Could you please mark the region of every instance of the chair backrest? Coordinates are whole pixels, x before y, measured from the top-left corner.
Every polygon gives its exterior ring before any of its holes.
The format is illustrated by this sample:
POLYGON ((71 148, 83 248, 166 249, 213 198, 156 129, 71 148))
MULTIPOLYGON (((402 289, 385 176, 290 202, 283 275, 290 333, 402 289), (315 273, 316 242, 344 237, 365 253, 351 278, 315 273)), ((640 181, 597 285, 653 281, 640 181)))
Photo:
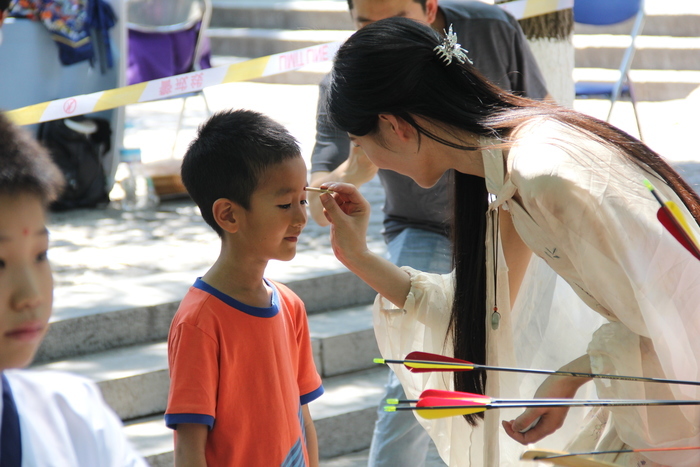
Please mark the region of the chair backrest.
POLYGON ((127 0, 127 28, 143 32, 158 32, 165 33, 190 29, 203 18, 206 8, 206 2, 199 0, 127 0))
MULTIPOLYGON (((211 0, 126 0, 126 25, 128 29, 147 35, 157 35, 161 34, 168 35, 187 34, 199 24, 195 37, 191 65, 189 71, 201 70, 200 62, 206 47, 206 32, 209 26, 213 7, 211 0)), ((186 72, 178 69, 177 73, 186 72)))
POLYGON ((573 10, 575 22, 594 25, 609 25, 619 23, 632 17, 638 13, 643 6, 642 0, 575 0, 573 10))

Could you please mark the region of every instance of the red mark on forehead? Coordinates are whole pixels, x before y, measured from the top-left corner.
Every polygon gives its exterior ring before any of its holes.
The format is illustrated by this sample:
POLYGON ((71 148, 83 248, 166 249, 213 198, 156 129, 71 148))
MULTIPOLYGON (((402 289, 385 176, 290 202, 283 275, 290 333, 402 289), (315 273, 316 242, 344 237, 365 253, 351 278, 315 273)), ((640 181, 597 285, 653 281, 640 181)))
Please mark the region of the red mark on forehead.
POLYGON ((24 236, 27 236, 29 234, 29 230, 28 228, 24 228, 22 232, 24 236))

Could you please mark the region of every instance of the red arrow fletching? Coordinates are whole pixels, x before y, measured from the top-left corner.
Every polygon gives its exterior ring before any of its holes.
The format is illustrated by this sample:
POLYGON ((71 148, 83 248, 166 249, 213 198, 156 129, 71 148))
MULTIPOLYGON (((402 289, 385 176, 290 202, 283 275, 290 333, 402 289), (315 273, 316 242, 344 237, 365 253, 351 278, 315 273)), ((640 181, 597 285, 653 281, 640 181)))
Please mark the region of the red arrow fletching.
POLYGON ((698 259, 700 259, 700 255, 695 246, 673 216, 666 208, 660 208, 657 213, 657 218, 674 237, 682 245, 692 254, 698 259))
POLYGON ((484 408, 484 406, 490 402, 490 398, 488 401, 478 401, 467 399, 460 399, 437 397, 426 397, 421 399, 416 403, 416 407, 420 408, 431 407, 453 407, 457 406, 462 407, 479 407, 484 408))
POLYGON ((481 401, 486 404, 492 400, 490 397, 483 395, 464 392, 443 390, 433 389, 428 389, 421 392, 420 399, 431 397, 436 397, 450 399, 466 399, 474 401, 481 401))
POLYGON ((474 369, 473 363, 466 361, 437 354, 424 352, 414 351, 407 355, 404 364, 411 372, 416 373, 443 371, 470 371, 474 369))

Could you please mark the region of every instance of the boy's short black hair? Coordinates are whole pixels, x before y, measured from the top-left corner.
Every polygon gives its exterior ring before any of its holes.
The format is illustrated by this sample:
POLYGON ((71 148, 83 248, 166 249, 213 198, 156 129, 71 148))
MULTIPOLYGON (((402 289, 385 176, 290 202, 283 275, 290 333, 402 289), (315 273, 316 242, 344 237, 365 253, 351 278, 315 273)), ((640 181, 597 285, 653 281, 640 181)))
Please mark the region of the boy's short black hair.
POLYGON ((6 195, 35 194, 45 206, 56 200, 60 193, 64 182, 61 171, 52 160, 47 150, 38 143, 23 129, 12 124, 4 114, 0 113, 0 194, 6 195))
POLYGON ((182 181, 191 197, 199 207, 204 219, 221 237, 224 233, 214 219, 212 209, 214 202, 221 198, 229 199, 246 209, 250 209, 250 199, 266 169, 294 157, 300 157, 300 149, 297 141, 283 126, 270 118, 257 112, 245 110, 229 110, 216 113, 199 128, 197 137, 190 145, 183 159, 181 170, 182 181))

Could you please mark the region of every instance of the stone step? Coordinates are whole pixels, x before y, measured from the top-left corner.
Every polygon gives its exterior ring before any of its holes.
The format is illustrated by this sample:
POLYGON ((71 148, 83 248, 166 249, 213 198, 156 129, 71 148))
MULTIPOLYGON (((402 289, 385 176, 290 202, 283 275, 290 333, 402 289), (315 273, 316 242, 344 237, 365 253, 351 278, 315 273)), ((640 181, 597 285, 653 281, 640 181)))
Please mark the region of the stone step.
MULTIPOLYGON (((95 381, 102 391, 105 400, 124 421, 163 412, 166 407, 169 382, 166 341, 119 348, 35 366, 34 368, 75 373, 95 381)), ((359 306, 309 316, 309 326, 316 366, 323 378, 374 368, 373 358, 379 356, 372 326, 371 306, 359 306)))
POLYGON ((335 41, 345 41, 353 32, 349 30, 300 30, 257 28, 209 28, 206 35, 210 38, 212 54, 251 57, 259 57, 288 51, 335 41))
POLYGON ((342 29, 353 30, 354 26, 345 1, 303 1, 268 3, 257 1, 245 1, 233 3, 213 1, 214 10, 211 22, 211 27, 236 27, 282 29, 342 29))
POLYGON ((127 420, 164 412, 166 405, 169 382, 166 341, 125 347, 36 366, 32 369, 43 370, 66 371, 89 378, 98 385, 106 402, 122 420, 127 420))
MULTIPOLYGON (((376 416, 376 411, 384 391, 383 387, 388 373, 385 368, 377 368, 324 379, 325 394, 309 405, 316 429, 319 442, 320 458, 330 458, 365 449, 369 446, 376 416)), ((131 442, 153 467, 172 465, 172 452, 173 448, 172 431, 165 427, 162 414, 131 421, 125 425, 125 431, 131 442)))
MULTIPOLYGON (((297 30, 237 28, 214 28, 207 31, 212 43, 212 54, 222 56, 247 57, 259 57, 333 41, 344 41, 349 35, 350 31, 330 30, 297 30)), ((632 68, 643 69, 700 70, 700 37, 640 36, 637 40, 637 47, 632 68)), ((575 47, 575 62, 577 67, 618 68, 624 52, 629 44, 629 37, 621 35, 602 34, 576 35, 572 39, 575 47)))
MULTIPOLYGON (((345 1, 314 1, 270 2, 248 1, 235 2, 215 1, 211 27, 244 28, 292 29, 318 29, 353 30, 355 26, 350 15, 345 1)), ((695 36, 700 28, 700 7, 689 2, 664 2, 664 4, 655 4, 647 1, 645 25, 643 31, 645 35, 695 36)), ((633 19, 613 26, 595 26, 576 24, 576 33, 589 34, 627 34, 631 31, 633 19)))
MULTIPOLYGON (((647 7, 646 17, 642 31, 643 35, 660 36, 695 37, 700 29, 700 10, 696 4, 694 8, 677 8, 677 2, 665 2, 666 6, 662 9, 647 7)), ((632 29, 634 18, 614 25, 599 26, 575 23, 575 34, 610 34, 629 35, 632 29)))
MULTIPOLYGON (((700 70, 700 37, 643 36, 638 36, 636 44, 636 50, 632 65, 632 69, 700 70)), ((592 67, 618 69, 623 55, 630 42, 629 37, 607 34, 599 34, 597 35, 574 35, 573 42, 576 50, 575 55, 575 67, 592 67)))
MULTIPOLYGON (((629 72, 638 101, 666 101, 676 99, 683 99, 700 86, 700 71, 662 70, 644 70, 633 69, 629 72)), ((575 82, 583 81, 590 82, 615 82, 620 73, 616 70, 597 68, 575 68, 573 74, 575 82)))
MULTIPOLYGON (((51 320, 51 326, 34 360, 39 363, 165 339, 173 316, 181 299, 199 274, 189 271, 149 275, 144 277, 117 280, 110 283, 79 285, 57 288, 55 292, 56 307, 51 320)), ((272 266, 267 277, 286 283, 304 302, 309 314, 334 309, 370 303, 376 294, 357 277, 342 267, 331 254, 319 251, 300 254, 292 263, 276 271, 272 266)))
MULTIPOLYGON (((663 36, 692 37, 696 36, 700 27, 700 12, 692 12, 690 13, 647 14, 642 33, 649 36, 663 36)), ((631 32, 633 20, 629 20, 622 23, 606 26, 599 26, 576 23, 574 30, 575 34, 585 35, 588 34, 604 34, 627 35, 631 32)))

